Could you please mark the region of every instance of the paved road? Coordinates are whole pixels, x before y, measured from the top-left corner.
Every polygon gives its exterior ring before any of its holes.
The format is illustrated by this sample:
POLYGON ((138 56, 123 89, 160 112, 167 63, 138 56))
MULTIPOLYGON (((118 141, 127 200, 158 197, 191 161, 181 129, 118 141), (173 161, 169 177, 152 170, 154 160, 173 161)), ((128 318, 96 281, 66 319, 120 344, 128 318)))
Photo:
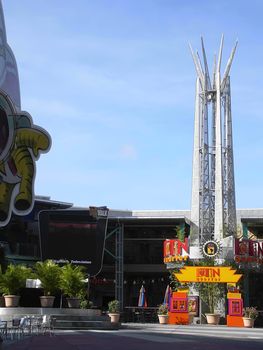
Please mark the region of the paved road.
POLYGON ((248 330, 242 329, 232 329, 224 327, 204 327, 170 326, 166 327, 158 326, 146 326, 148 325, 134 326, 130 325, 128 328, 115 331, 71 331, 55 332, 54 336, 44 335, 29 337, 11 344, 6 343, 3 348, 7 350, 42 350, 46 349, 51 350, 129 350, 164 350, 170 348, 184 350, 263 350, 263 329, 252 329, 248 330))

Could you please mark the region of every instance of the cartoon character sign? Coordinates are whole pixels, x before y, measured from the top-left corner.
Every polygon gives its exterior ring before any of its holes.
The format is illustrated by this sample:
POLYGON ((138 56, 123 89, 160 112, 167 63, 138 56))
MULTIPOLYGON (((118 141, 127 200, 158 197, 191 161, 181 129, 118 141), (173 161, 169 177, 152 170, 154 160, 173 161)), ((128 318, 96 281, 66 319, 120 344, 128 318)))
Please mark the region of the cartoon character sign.
POLYGON ((16 112, 16 109, 11 100, 4 92, 0 91, 0 226, 4 226, 9 222, 12 212, 18 215, 26 215, 32 210, 34 202, 35 161, 39 158, 40 153, 48 152, 51 144, 51 139, 48 133, 43 129, 33 124, 31 116, 26 112, 16 112))

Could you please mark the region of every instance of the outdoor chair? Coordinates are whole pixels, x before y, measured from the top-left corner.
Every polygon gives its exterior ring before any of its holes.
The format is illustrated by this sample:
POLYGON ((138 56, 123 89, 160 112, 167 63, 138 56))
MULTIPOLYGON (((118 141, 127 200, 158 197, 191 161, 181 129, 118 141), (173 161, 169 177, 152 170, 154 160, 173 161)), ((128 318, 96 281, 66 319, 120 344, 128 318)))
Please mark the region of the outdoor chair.
POLYGON ((38 335, 41 331, 43 317, 39 316, 33 316, 31 317, 30 318, 30 328, 31 334, 36 335, 38 335))
POLYGON ((144 322, 147 323, 153 323, 154 321, 154 314, 152 310, 145 310, 144 313, 144 322))
POLYGON ((137 309, 134 314, 135 318, 135 323, 144 323, 144 314, 143 310, 137 309))
POLYGON ((7 321, 4 321, 0 320, 0 335, 2 339, 7 338, 7 321))
POLYGON ((20 331, 22 336, 24 336, 26 332, 27 333, 31 333, 31 322, 30 317, 26 316, 24 317, 22 317, 20 321, 19 328, 20 331))
POLYGON ((11 326, 8 327, 8 332, 10 335, 10 339, 19 338, 24 335, 24 331, 25 319, 23 316, 20 320, 20 318, 13 318, 11 322, 12 322, 11 326))
POLYGON ((40 325, 40 330, 42 334, 50 333, 49 334, 50 336, 53 335, 54 324, 55 322, 55 318, 54 318, 49 315, 43 315, 42 321, 40 325))

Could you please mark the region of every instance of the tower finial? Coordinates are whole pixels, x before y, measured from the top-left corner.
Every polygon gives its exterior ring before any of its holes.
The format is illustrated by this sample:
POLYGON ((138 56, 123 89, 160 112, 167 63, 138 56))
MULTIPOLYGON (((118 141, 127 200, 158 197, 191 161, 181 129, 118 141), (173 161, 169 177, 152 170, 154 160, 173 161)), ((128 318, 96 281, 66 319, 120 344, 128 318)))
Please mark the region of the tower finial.
POLYGON ((222 34, 220 45, 218 57, 217 68, 217 73, 220 73, 221 63, 222 58, 222 54, 224 39, 224 35, 222 34))
POLYGON ((225 87, 227 78, 229 74, 231 67, 232 63, 235 53, 237 47, 238 41, 236 41, 235 45, 231 52, 230 56, 227 63, 225 71, 223 77, 221 85, 221 89, 222 91, 225 87))
POLYGON ((189 46, 191 53, 195 66, 197 74, 199 78, 200 82, 202 86, 203 89, 204 85, 204 75, 200 61, 198 57, 194 52, 190 43, 189 42, 189 46))
POLYGON ((211 89, 211 82, 209 72, 207 61, 205 50, 203 39, 203 37, 201 37, 202 52, 203 56, 204 66, 205 72, 205 76, 207 83, 207 87, 210 91, 211 89))

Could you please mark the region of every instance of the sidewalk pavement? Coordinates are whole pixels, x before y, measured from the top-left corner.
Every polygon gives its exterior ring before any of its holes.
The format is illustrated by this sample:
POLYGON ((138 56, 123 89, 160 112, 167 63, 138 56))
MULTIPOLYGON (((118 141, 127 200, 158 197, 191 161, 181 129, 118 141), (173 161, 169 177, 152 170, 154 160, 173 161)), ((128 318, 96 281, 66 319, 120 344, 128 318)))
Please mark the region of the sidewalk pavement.
POLYGON ((16 340, 4 340, 0 349, 9 350, 72 350, 88 348, 95 350, 96 349, 109 350, 109 340, 112 346, 114 342, 121 344, 125 338, 129 337, 135 341, 139 339, 150 340, 149 335, 156 336, 162 334, 163 336, 176 335, 211 337, 216 337, 221 339, 252 340, 256 340, 263 341, 263 328, 241 328, 221 326, 199 325, 191 325, 187 326, 175 325, 145 324, 138 324, 126 323, 118 330, 104 330, 61 331, 54 331, 52 335, 48 334, 44 335, 35 335, 31 336, 27 335, 20 339, 16 340), (98 339, 99 334, 103 335, 99 339, 99 344, 98 339))
POLYGON ((228 327, 225 325, 210 325, 206 324, 198 325, 169 325, 153 324, 123 323, 121 330, 125 329, 130 330, 145 332, 149 332, 167 334, 173 334, 192 335, 199 336, 216 337, 220 337, 235 339, 243 339, 247 338, 252 339, 263 339, 263 328, 254 328, 232 327, 228 327))

